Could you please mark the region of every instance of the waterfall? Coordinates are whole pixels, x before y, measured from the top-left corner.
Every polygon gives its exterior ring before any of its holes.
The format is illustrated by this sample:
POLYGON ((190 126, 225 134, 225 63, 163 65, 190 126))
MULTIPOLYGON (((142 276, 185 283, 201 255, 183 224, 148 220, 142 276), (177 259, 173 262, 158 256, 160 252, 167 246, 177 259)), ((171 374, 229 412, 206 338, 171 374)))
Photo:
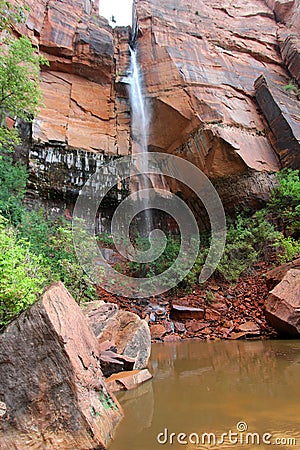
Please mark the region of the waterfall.
MULTIPOLYGON (((149 189, 151 185, 148 175, 148 160, 147 156, 148 150, 148 140, 149 132, 150 116, 146 101, 143 95, 143 87, 142 76, 138 64, 136 50, 133 50, 130 46, 131 60, 129 82, 129 88, 131 108, 131 128, 133 144, 133 154, 138 153, 142 154, 141 166, 141 175, 139 175, 136 189, 138 191, 142 189, 149 189)), ((144 194, 141 199, 143 202, 143 222, 140 230, 143 235, 148 236, 152 228, 152 216, 151 211, 149 208, 149 195, 144 194)))

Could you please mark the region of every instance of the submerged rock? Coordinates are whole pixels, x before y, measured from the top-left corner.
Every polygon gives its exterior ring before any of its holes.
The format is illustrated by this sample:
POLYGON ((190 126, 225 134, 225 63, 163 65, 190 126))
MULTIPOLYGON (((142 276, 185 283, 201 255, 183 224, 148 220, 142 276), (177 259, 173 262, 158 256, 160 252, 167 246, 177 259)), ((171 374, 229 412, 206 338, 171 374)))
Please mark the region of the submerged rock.
POLYGON ((96 301, 90 303, 84 311, 89 323, 95 334, 100 345, 105 341, 109 341, 117 354, 123 355, 135 359, 134 369, 141 369, 146 368, 150 356, 151 348, 151 339, 149 327, 146 321, 139 318, 136 314, 118 309, 117 305, 110 303, 106 303, 102 301, 96 301))
POLYGON ((122 417, 122 411, 116 400, 109 392, 105 384, 99 362, 100 355, 98 343, 79 307, 62 283, 54 283, 45 291, 40 300, 7 327, 0 337, 0 399, 2 407, 0 417, 0 434, 1 450, 47 449, 100 449, 105 448, 116 426, 122 417))
POLYGON ((138 370, 130 371, 126 372, 116 373, 110 376, 106 381, 108 387, 111 392, 115 392, 121 390, 130 390, 135 388, 146 381, 151 380, 152 376, 147 368, 142 370, 138 370))
POLYGON ((265 313, 267 322, 281 334, 294 337, 300 337, 300 270, 296 269, 290 269, 285 275, 280 283, 276 285, 274 289, 271 292, 265 303, 265 313))

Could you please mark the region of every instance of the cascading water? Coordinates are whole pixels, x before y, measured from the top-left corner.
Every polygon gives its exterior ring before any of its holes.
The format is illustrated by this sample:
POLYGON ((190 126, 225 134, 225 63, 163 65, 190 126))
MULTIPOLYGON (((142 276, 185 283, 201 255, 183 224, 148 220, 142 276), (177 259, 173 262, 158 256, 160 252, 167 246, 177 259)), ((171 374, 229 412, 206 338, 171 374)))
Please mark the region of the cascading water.
POLYGON ((149 208, 149 196, 146 192, 150 187, 150 181, 148 177, 148 159, 147 155, 148 151, 148 143, 150 116, 146 101, 143 95, 142 78, 140 70, 138 65, 136 51, 130 47, 131 59, 129 82, 129 88, 131 107, 132 118, 131 119, 131 127, 133 143, 133 155, 139 152, 142 156, 140 167, 141 169, 141 175, 139 175, 136 185, 137 192, 143 189, 143 195, 141 199, 143 203, 143 222, 140 230, 143 235, 148 236, 152 228, 152 216, 151 211, 149 208))

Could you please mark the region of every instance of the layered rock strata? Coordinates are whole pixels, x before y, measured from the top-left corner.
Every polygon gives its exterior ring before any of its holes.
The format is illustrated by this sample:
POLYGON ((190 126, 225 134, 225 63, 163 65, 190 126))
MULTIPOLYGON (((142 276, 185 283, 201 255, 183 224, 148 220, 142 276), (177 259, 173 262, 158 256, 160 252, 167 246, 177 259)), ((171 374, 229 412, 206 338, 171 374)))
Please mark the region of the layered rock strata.
MULTIPOLYGON (((210 177, 216 185, 228 210, 236 208, 238 202, 242 206, 257 207, 266 200, 268 193, 273 186, 273 175, 282 165, 297 166, 299 162, 289 163, 294 157, 292 148, 289 155, 281 161, 273 148, 267 123, 256 103, 254 84, 257 78, 263 74, 280 91, 288 83, 289 75, 285 68, 279 51, 278 30, 284 25, 278 25, 271 7, 259 0, 248 2, 238 1, 230 2, 194 0, 187 3, 180 0, 163 2, 156 0, 135 0, 137 45, 147 93, 152 99, 153 120, 150 136, 150 146, 152 150, 169 152, 185 158, 194 163, 210 177), (231 197, 231 182, 240 184, 242 178, 242 189, 236 189, 234 198, 231 197), (243 195, 247 192, 248 199, 243 195)), ((177 191, 182 191, 182 186, 177 186, 177 191)), ((182 192, 188 198, 191 193, 182 192)))
POLYGON ((41 74, 41 85, 43 101, 40 111, 32 126, 32 145, 28 157, 31 171, 29 191, 33 202, 41 199, 55 210, 55 204, 61 214, 65 208, 72 209, 73 194, 77 195, 82 186, 94 170, 95 160, 98 167, 112 158, 128 154, 130 147, 130 111, 126 92, 116 88, 115 79, 117 73, 125 72, 124 64, 127 68, 128 58, 129 27, 114 32, 106 20, 98 15, 98 1, 87 0, 82 1, 26 0, 25 4, 31 9, 25 25, 19 25, 16 31, 21 34, 27 34, 45 57, 49 60, 50 67, 43 67, 41 74))
MULTIPOLYGON (((21 27, 18 31, 29 35, 49 60, 51 67, 43 69, 41 84, 44 96, 44 104, 37 119, 33 123, 32 135, 34 144, 29 154, 31 169, 31 194, 34 200, 41 196, 53 205, 60 200, 59 211, 73 203, 70 197, 77 194, 89 175, 89 169, 85 163, 80 167, 70 162, 76 152, 84 152, 93 171, 93 159, 101 160, 102 155, 114 158, 131 152, 130 126, 130 110, 127 91, 124 81, 129 65, 128 43, 131 37, 137 46, 139 62, 142 68, 146 94, 152 104, 152 117, 149 144, 149 150, 175 154, 187 159, 197 165, 214 182, 228 213, 247 207, 254 209, 263 205, 274 185, 274 173, 283 166, 299 168, 299 117, 297 101, 290 109, 290 99, 283 94, 291 78, 299 82, 299 0, 204 1, 196 0, 187 3, 182 0, 135 0, 133 31, 128 28, 111 29, 106 19, 98 16, 98 1, 82 1, 25 0, 31 11, 25 26, 21 27), (280 116, 275 123, 270 112, 278 107, 280 116), (45 153, 57 155, 54 159, 50 156, 45 157, 45 153), (53 172, 57 178, 53 181, 53 172)), ((170 187, 174 192, 181 193, 199 218, 204 215, 203 209, 190 192, 175 181, 170 181, 170 187)))

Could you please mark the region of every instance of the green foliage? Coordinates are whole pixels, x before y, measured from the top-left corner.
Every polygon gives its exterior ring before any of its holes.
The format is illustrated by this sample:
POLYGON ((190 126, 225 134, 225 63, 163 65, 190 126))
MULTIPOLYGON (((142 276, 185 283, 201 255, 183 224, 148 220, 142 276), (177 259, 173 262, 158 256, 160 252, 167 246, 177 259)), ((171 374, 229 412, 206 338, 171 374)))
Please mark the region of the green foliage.
POLYGON ((117 405, 111 397, 110 395, 102 391, 100 391, 99 394, 99 399, 105 410, 115 409, 118 410, 118 406, 117 405))
POLYGON ((267 208, 268 212, 271 214, 271 218, 280 230, 286 236, 293 236, 299 239, 300 235, 300 184, 299 171, 290 169, 285 169, 277 173, 278 185, 272 192, 270 201, 267 208))
POLYGON ((18 228, 12 227, 6 219, 0 215, 0 327, 5 325, 12 320, 21 312, 33 303, 41 292, 43 287, 54 281, 61 280, 79 303, 96 299, 97 295, 94 285, 90 281, 79 263, 76 256, 73 243, 71 224, 61 219, 54 222, 46 219, 45 215, 42 210, 38 212, 33 211, 29 212, 23 210, 18 228))
MULTIPOLYGON (((161 273, 168 269, 172 265, 173 261, 177 258, 180 248, 180 239, 175 236, 168 236, 166 241, 166 245, 165 249, 163 253, 160 257, 153 261, 148 263, 130 262, 128 265, 129 269, 137 276, 143 276, 151 277, 161 273)), ((137 249, 143 251, 147 250, 149 247, 149 243, 148 239, 139 235, 135 238, 135 242, 134 244, 137 249)), ((154 244, 157 249, 161 249, 163 243, 158 240, 154 244)))
POLYGON ((300 99, 300 89, 297 87, 296 82, 297 81, 293 80, 294 79, 290 80, 288 84, 284 86, 283 85, 283 89, 290 93, 292 93, 296 94, 297 98, 300 99))
POLYGON ((24 197, 27 179, 27 168, 20 162, 13 163, 13 158, 8 154, 3 154, 0 163, 0 211, 3 216, 9 219, 12 224, 17 224, 21 219, 23 210, 22 199, 24 197))
POLYGON ((284 237, 283 234, 278 232, 277 236, 274 243, 274 247, 277 248, 277 253, 279 262, 282 264, 292 260, 300 254, 300 241, 296 240, 291 237, 284 237))
POLYGON ((205 299, 207 304, 212 304, 215 298, 215 296, 211 290, 207 290, 209 291, 206 291, 206 295, 205 299))
POLYGON ((12 117, 18 117, 27 120, 36 113, 41 96, 38 82, 39 78, 40 63, 46 63, 45 58, 37 55, 30 41, 27 37, 23 36, 18 39, 13 38, 7 39, 5 45, 6 49, 0 55, 0 84, 1 88, 0 93, 1 126, 4 126, 5 115, 9 115, 12 117))
POLYGON ((2 31, 0 61, 0 210, 12 223, 16 223, 20 220, 22 208, 21 201, 24 194, 27 180, 27 172, 25 166, 20 162, 14 163, 12 156, 14 146, 20 143, 18 131, 7 127, 6 120, 7 116, 29 120, 36 113, 41 94, 38 82, 40 63, 46 64, 47 60, 37 54, 29 39, 23 36, 17 40, 10 32, 11 27, 16 23, 24 21, 27 8, 22 6, 13 6, 8 1, 0 0, 0 31, 2 31))
POLYGON ((227 233, 225 249, 221 260, 218 266, 218 270, 228 281, 233 282, 244 272, 252 266, 259 256, 262 256, 266 249, 275 240, 275 231, 273 227, 268 221, 264 219, 262 213, 257 213, 256 217, 250 218, 239 215, 229 228, 227 233))
POLYGON ((209 241, 208 243, 207 241, 206 246, 202 246, 199 251, 195 262, 191 270, 185 277, 180 284, 180 286, 185 292, 190 293, 192 292, 193 288, 194 285, 198 282, 199 276, 204 265, 206 258, 208 254, 208 249, 209 241))
MULTIPOLYGON (((74 297, 78 303, 96 299, 97 295, 95 288, 85 273, 77 258, 74 247, 72 229, 71 224, 62 218, 55 221, 51 221, 46 218, 43 210, 38 211, 24 212, 21 223, 18 228, 21 237, 28 239, 31 245, 31 251, 37 255, 42 255, 45 266, 49 268, 51 275, 48 281, 61 280, 74 297)), ((82 240, 86 241, 86 236, 82 236, 82 240)))
POLYGON ((6 31, 10 31, 11 27, 16 24, 24 22, 26 18, 26 14, 29 10, 27 6, 17 5, 13 5, 8 1, 4 0, 0 0, 0 32, 6 31))
POLYGON ((7 220, 0 216, 0 277, 1 283, 0 306, 0 327, 4 326, 35 301, 38 294, 40 294, 46 282, 46 271, 43 265, 42 258, 33 254, 30 249, 30 245, 26 239, 19 239, 15 229, 8 225, 7 220))
POLYGON ((102 244, 109 247, 114 245, 114 242, 113 238, 110 234, 106 233, 102 232, 104 233, 99 233, 97 236, 97 240, 102 244))
POLYGON ((24 309, 34 302, 44 285, 53 281, 62 280, 78 302, 96 298, 96 292, 77 260, 73 243, 71 225, 65 221, 52 222, 46 219, 43 212, 26 212, 22 204, 28 175, 26 167, 20 162, 14 163, 12 155, 16 144, 20 143, 18 131, 7 127, 6 120, 7 116, 28 121, 32 119, 37 110, 41 97, 39 85, 39 76, 40 64, 48 64, 44 57, 39 56, 28 38, 23 36, 17 39, 11 34, 11 28, 16 24, 24 21, 27 8, 20 6, 12 6, 9 2, 0 0, 0 29, 3 33, 1 37, 0 72, 0 213, 9 220, 4 224, 5 219, 1 215, 0 228, 0 268, 1 272, 0 285, 0 326, 5 325, 24 309))

